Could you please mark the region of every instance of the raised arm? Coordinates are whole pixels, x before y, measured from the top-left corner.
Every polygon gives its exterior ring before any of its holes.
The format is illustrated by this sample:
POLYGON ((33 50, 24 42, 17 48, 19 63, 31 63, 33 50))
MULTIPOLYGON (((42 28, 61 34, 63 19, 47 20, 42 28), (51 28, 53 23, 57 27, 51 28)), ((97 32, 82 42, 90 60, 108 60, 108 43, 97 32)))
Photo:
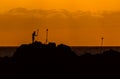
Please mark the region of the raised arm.
POLYGON ((38 28, 37 30, 37 34, 34 36, 38 36, 39 30, 38 28))

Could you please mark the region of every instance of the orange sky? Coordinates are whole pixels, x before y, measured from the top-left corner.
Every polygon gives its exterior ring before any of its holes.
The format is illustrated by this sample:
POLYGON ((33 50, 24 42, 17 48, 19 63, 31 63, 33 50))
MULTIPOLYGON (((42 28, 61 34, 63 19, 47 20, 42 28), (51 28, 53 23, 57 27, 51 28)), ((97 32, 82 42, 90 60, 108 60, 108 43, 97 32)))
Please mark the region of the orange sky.
MULTIPOLYGON (((45 25, 42 27, 40 27, 36 25, 36 20, 38 23, 38 20, 37 19, 32 17, 32 15, 19 17, 15 15, 13 20, 12 18, 13 16, 5 15, 0 15, 0 22, 1 20, 0 29, 0 37, 1 35, 0 41, 0 45, 19 45, 23 43, 27 43, 31 42, 31 34, 33 30, 38 28, 41 30, 39 35, 38 40, 41 40, 43 43, 45 39, 45 29, 48 28, 50 29, 49 41, 54 41, 58 43, 64 43, 68 45, 100 45, 100 39, 103 35, 105 37, 105 41, 104 45, 120 45, 120 39, 118 35, 120 33, 119 30, 120 29, 119 24, 120 26, 119 21, 118 24, 117 23, 116 27, 112 27, 112 25, 111 24, 115 25, 114 23, 108 24, 106 23, 105 25, 99 24, 91 24, 90 26, 83 23, 83 24, 78 25, 77 23, 75 28, 74 26, 75 24, 71 25, 68 24, 60 25, 57 26, 59 27, 53 27, 58 25, 52 24, 48 24, 42 23, 45 25), (12 23, 11 23, 12 21, 14 22, 12 23), (9 20, 11 21, 10 23, 9 20), (24 18, 24 22, 23 20, 24 18), (10 25, 7 25, 8 24, 10 25)), ((74 11, 74 12, 79 10, 86 11, 96 12, 103 11, 119 11, 120 9, 120 0, 0 0, 0 12, 6 12, 10 10, 11 9, 21 7, 29 9, 27 10, 36 9, 45 9, 49 10, 54 9, 65 9, 70 11, 74 11)), ((47 18, 51 20, 50 16, 54 16, 52 15, 51 15, 47 18)), ((60 19, 61 19, 61 17, 57 17, 60 19)), ((79 21, 78 19, 75 20, 79 21)), ((49 23, 51 22, 46 21, 49 23)), ((64 16, 62 15, 61 15, 62 17, 64 16)), ((90 22, 87 23, 90 24, 90 22)), ((105 19, 108 20, 110 19, 105 19)), ((112 21, 107 21, 110 22, 112 21)), ((120 18, 116 18, 118 19, 120 18)), ((120 20, 116 20, 118 21, 120 20)), ((59 22, 58 24, 60 24, 59 22)), ((82 23, 82 20, 81 21, 82 23)))
POLYGON ((0 10, 3 11, 8 10, 12 8, 21 7, 29 8, 29 9, 33 8, 37 9, 35 8, 40 9, 38 8, 47 9, 62 9, 77 10, 89 10, 93 11, 102 10, 116 10, 120 9, 120 5, 119 7, 120 1, 118 0, 0 0, 0 10))

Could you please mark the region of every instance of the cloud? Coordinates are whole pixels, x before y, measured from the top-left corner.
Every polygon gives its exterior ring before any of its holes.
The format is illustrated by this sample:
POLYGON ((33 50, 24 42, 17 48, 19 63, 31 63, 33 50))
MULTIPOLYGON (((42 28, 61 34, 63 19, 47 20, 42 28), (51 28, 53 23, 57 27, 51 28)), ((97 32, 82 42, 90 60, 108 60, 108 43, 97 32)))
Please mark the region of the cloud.
POLYGON ((100 29, 102 27, 112 27, 113 26, 118 27, 120 24, 120 17, 119 19, 120 14, 119 12, 113 13, 115 12, 112 12, 104 14, 97 16, 94 16, 92 13, 88 12, 79 11, 73 12, 68 11, 64 9, 58 10, 45 10, 37 9, 29 10, 25 8, 14 8, 3 14, 0 14, 0 26, 1 26, 0 28, 2 29, 6 28, 5 29, 9 28, 8 29, 12 28, 13 29, 32 29, 37 26, 44 28, 46 27, 54 29, 62 29, 64 28, 69 29, 73 29, 77 28, 82 29, 96 28, 100 29), (102 24, 103 22, 104 24, 105 25, 101 26, 102 24), (103 17, 100 17, 98 16, 102 16, 103 17))
MULTIPOLYGON (((107 31, 108 28, 113 29, 113 25, 117 30, 120 25, 120 13, 118 12, 114 13, 114 12, 107 13, 97 16, 94 15, 89 12, 85 12, 81 11, 71 12, 63 9, 61 10, 45 10, 37 9, 29 10, 25 8, 14 8, 16 9, 12 9, 7 12, 3 14, 0 14, 0 28, 1 36, 4 37, 2 34, 4 33, 5 36, 8 36, 8 34, 12 35, 12 37, 17 37, 19 34, 19 38, 15 38, 11 40, 16 41, 25 41, 25 39, 31 41, 27 38, 31 38, 31 35, 32 31, 38 28, 41 30, 40 33, 40 38, 43 42, 45 38, 43 33, 46 28, 49 28, 50 30, 50 34, 49 39, 52 41, 57 41, 57 42, 61 40, 67 43, 69 40, 70 39, 72 40, 71 44, 74 44, 80 40, 85 39, 89 39, 87 38, 94 40, 93 38, 97 37, 97 35, 99 35, 104 32, 108 33, 110 31, 107 31), (78 36, 82 36, 83 38, 78 37, 78 36), (102 24, 103 22, 104 24, 104 25, 102 24), (23 38, 24 36, 24 40, 23 38), (62 34, 63 33, 65 34, 62 34), (89 37, 90 36, 92 37, 89 37), (75 39, 77 40, 74 40, 75 39)), ((9 39, 10 41, 10 38, 6 38, 9 39)), ((114 30, 115 32, 115 29, 114 30)), ((86 41, 87 43, 87 40, 86 41)))

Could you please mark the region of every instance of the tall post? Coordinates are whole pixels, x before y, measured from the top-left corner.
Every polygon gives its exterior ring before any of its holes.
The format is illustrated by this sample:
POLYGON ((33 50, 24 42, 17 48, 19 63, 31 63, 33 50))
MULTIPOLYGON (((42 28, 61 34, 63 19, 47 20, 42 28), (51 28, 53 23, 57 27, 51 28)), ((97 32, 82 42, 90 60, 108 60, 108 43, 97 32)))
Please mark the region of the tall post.
POLYGON ((104 37, 102 37, 101 40, 101 47, 103 47, 104 41, 104 37))
POLYGON ((48 29, 46 29, 46 45, 48 42, 48 29))
POLYGON ((103 53, 103 47, 104 41, 104 37, 102 37, 101 40, 101 53, 103 53))

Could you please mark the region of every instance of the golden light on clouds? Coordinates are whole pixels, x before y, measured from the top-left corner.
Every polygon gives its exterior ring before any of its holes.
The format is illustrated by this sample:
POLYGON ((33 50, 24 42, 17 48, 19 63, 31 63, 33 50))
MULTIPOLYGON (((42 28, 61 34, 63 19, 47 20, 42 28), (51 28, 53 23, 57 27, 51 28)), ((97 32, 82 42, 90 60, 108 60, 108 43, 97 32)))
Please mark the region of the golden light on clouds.
POLYGON ((0 8, 2 11, 12 9, 10 8, 22 7, 31 9, 35 8, 33 9, 62 9, 77 10, 89 10, 93 11, 102 10, 116 10, 120 9, 120 5, 119 7, 120 1, 118 0, 0 0, 0 8))
POLYGON ((0 0, 0 13, 1 11, 0 18, 0 37, 1 35, 0 41, 0 45, 19 45, 25 43, 30 43, 31 41, 31 35, 33 31, 39 28, 40 29, 39 36, 37 39, 43 42, 45 42, 45 29, 49 28, 49 41, 53 41, 59 43, 64 43, 70 45, 100 45, 100 39, 103 35, 105 39, 105 45, 120 45, 120 38, 118 34, 120 34, 119 29, 120 31, 120 1, 118 0, 0 0), (90 13, 91 12, 102 12, 106 11, 107 12, 102 15, 97 16, 90 13))

